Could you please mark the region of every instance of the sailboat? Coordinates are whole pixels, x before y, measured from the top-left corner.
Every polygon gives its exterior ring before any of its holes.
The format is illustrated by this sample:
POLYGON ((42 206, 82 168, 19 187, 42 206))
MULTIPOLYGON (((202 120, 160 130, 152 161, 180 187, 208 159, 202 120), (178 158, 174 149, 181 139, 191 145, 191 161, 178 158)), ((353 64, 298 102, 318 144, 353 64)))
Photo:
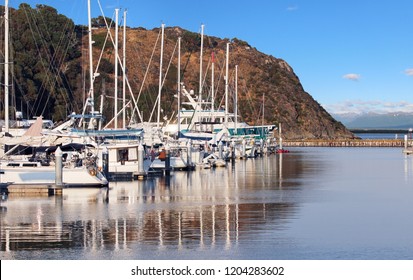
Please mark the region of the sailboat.
MULTIPOLYGON (((140 150, 143 146, 144 130, 141 128, 127 128, 125 118, 125 86, 124 88, 123 109, 123 127, 119 129, 117 119, 119 114, 117 106, 118 93, 117 90, 117 79, 118 63, 122 67, 124 78, 124 87, 127 81, 125 72, 126 68, 125 51, 123 61, 120 61, 118 53, 118 9, 115 10, 116 14, 115 25, 115 37, 114 41, 115 53, 115 91, 114 128, 103 127, 102 104, 100 111, 96 111, 94 107, 94 80, 99 74, 94 72, 92 54, 92 36, 91 15, 90 0, 88 2, 89 50, 89 65, 90 87, 88 97, 82 114, 71 114, 66 122, 53 130, 53 133, 60 134, 79 139, 81 139, 94 146, 99 149, 99 167, 102 168, 102 153, 104 148, 109 156, 109 174, 122 173, 129 173, 133 175, 144 175, 149 172, 150 161, 144 150, 143 156, 139 157, 140 150), (142 166, 140 171, 138 166, 142 166)), ((126 19, 124 20, 124 45, 126 40, 126 19)), ((125 19, 126 13, 124 13, 125 19)))
POLYGON ((39 185, 54 185, 57 181, 57 173, 61 171, 62 175, 62 186, 67 187, 99 187, 107 185, 108 182, 102 172, 98 169, 96 152, 94 147, 82 144, 78 144, 74 143, 65 145, 52 146, 38 145, 33 145, 33 137, 42 137, 36 134, 41 130, 42 124, 42 119, 38 118, 37 122, 32 125, 25 135, 21 137, 19 145, 10 145, 10 149, 5 148, 6 152, 0 159, 0 188, 6 188, 13 185, 23 186, 22 188, 39 185), (57 164, 61 161, 56 161, 57 151, 61 151, 62 163, 61 168, 57 164))
MULTIPOLYGON (((229 43, 227 43, 226 50, 226 64, 225 87, 225 109, 214 109, 214 83, 212 78, 212 98, 211 102, 205 102, 202 98, 202 87, 200 79, 200 91, 198 95, 197 100, 192 89, 188 92, 184 85, 182 84, 178 94, 182 94, 188 101, 182 104, 189 105, 189 109, 180 109, 178 115, 177 123, 168 125, 163 132, 170 135, 175 135, 179 138, 188 138, 194 140, 211 141, 215 144, 220 141, 227 141, 245 139, 265 139, 269 137, 271 132, 276 129, 276 125, 256 125, 252 126, 238 120, 237 107, 237 101, 235 101, 235 112, 231 113, 228 108, 229 84, 228 72, 229 56, 229 43)), ((214 60, 212 56, 212 77, 214 76, 214 60)), ((203 32, 201 35, 201 62, 202 60, 202 52, 203 32)), ((235 85, 236 90, 235 95, 237 95, 237 81, 235 85)), ((202 65, 199 69, 202 77, 202 65)))
MULTIPOLYGON (((56 171, 62 170, 62 187, 79 186, 86 187, 107 185, 107 181, 103 174, 96 167, 97 158, 95 154, 94 148, 88 147, 84 145, 56 146, 50 146, 46 144, 47 140, 41 133, 43 125, 43 120, 40 116, 25 133, 20 138, 13 138, 13 142, 3 137, 2 146, 2 151, 0 159, 0 186, 7 187, 13 185, 30 186, 42 184, 47 185, 56 183, 56 171), (64 158, 62 163, 63 167, 56 166, 55 153, 57 149, 64 151, 64 158)), ((8 0, 5 0, 5 73, 5 134, 9 131, 8 93, 9 73, 9 44, 8 39, 9 17, 9 11, 8 0)))
MULTIPOLYGON (((153 111, 154 112, 157 108, 157 120, 151 123, 152 113, 149 119, 149 122, 138 124, 136 125, 144 129, 144 138, 143 140, 145 144, 149 149, 149 153, 151 160, 150 168, 155 170, 166 169, 166 164, 165 155, 168 149, 170 168, 173 170, 192 170, 195 166, 194 162, 197 155, 192 153, 192 147, 186 143, 177 141, 174 139, 165 135, 163 123, 161 123, 161 105, 163 81, 163 60, 164 38, 164 34, 165 24, 162 24, 160 29, 161 39, 159 69, 159 77, 158 94, 153 111)), ((181 38, 178 38, 178 50, 180 50, 180 46, 181 38)), ((178 70, 178 83, 179 85, 180 70, 178 70)), ((180 52, 178 52, 179 59, 180 61, 180 52)))

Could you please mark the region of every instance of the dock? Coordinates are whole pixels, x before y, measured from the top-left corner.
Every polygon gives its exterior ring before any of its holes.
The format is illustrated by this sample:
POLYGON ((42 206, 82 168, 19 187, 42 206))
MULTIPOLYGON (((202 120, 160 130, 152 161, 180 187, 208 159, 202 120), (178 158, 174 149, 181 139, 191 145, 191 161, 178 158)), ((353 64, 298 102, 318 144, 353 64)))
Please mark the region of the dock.
POLYGON ((413 139, 409 139, 408 140, 406 136, 404 139, 345 139, 323 140, 318 139, 304 140, 284 140, 282 144, 286 147, 382 147, 403 148, 402 152, 407 155, 413 154, 413 139))
POLYGON ((48 196, 57 195, 57 196, 62 195, 63 187, 64 186, 57 186, 53 184, 31 184, 27 185, 12 185, 6 186, 6 185, 1 187, 1 191, 6 193, 10 195, 31 195, 35 196, 40 195, 44 195, 48 196))
POLYGON ((283 140, 283 146, 288 147, 401 147, 399 148, 405 147, 405 141, 402 139, 337 139, 331 140, 313 139, 308 140, 283 140))

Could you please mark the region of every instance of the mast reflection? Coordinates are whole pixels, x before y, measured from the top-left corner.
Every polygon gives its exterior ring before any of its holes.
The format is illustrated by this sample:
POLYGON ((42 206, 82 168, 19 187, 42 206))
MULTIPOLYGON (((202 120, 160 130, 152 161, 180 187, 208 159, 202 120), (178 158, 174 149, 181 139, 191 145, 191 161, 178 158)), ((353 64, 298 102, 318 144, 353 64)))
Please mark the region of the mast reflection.
POLYGON ((299 204, 288 193, 288 187, 300 188, 300 183, 293 180, 301 170, 296 158, 292 161, 282 162, 290 156, 280 155, 239 161, 230 168, 203 169, 192 172, 176 172, 169 178, 152 178, 142 181, 111 183, 109 190, 65 189, 62 197, 19 198, 8 198, 1 203, 8 209, 1 214, 1 251, 33 250, 85 248, 92 250, 111 250, 116 251, 130 249, 138 245, 154 245, 159 251, 174 247, 181 250, 198 248, 202 250, 210 248, 221 247, 227 250, 241 242, 247 242, 257 233, 265 232, 269 228, 282 231, 286 226, 286 221, 298 211, 299 204))

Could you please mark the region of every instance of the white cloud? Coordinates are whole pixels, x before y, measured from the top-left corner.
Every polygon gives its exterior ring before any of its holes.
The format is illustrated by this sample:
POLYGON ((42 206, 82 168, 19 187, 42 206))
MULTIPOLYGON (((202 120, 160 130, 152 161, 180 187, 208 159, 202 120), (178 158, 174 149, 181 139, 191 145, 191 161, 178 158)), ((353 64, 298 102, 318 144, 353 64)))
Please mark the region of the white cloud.
POLYGON ((404 71, 407 76, 413 76, 413 68, 408 68, 410 69, 407 69, 404 71))
POLYGON ((293 11, 298 10, 298 6, 296 5, 290 5, 292 6, 288 6, 286 10, 289 11, 293 11))
POLYGON ((354 81, 356 81, 360 80, 361 76, 360 74, 350 73, 348 74, 343 75, 343 78, 346 79, 354 81))

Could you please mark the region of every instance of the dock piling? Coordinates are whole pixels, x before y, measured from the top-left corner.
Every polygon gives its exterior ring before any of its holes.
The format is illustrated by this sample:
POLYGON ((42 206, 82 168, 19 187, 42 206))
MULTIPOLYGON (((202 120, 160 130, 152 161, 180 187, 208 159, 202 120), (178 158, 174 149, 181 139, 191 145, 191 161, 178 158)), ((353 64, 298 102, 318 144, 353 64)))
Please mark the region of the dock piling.
POLYGON ((139 144, 138 149, 138 174, 140 175, 144 175, 145 171, 144 170, 144 148, 142 144, 139 144))
POLYGON ((218 144, 219 156, 220 159, 223 159, 223 144, 221 140, 218 144))
POLYGON ((62 150, 58 147, 55 152, 55 171, 56 175, 55 176, 55 183, 56 187, 61 187, 63 184, 63 173, 62 154, 62 150))
POLYGON ((246 141, 244 138, 242 141, 242 157, 245 158, 246 158, 246 141))
POLYGON ((165 147, 165 152, 166 156, 165 161, 165 176, 170 176, 170 171, 171 173, 170 166, 170 149, 169 144, 166 144, 165 147))
POLYGON ((190 139, 187 144, 187 162, 188 166, 191 166, 192 164, 192 142, 190 139))
POLYGON ((102 151, 102 169, 103 173, 106 178, 109 178, 109 153, 107 148, 105 146, 102 151))

